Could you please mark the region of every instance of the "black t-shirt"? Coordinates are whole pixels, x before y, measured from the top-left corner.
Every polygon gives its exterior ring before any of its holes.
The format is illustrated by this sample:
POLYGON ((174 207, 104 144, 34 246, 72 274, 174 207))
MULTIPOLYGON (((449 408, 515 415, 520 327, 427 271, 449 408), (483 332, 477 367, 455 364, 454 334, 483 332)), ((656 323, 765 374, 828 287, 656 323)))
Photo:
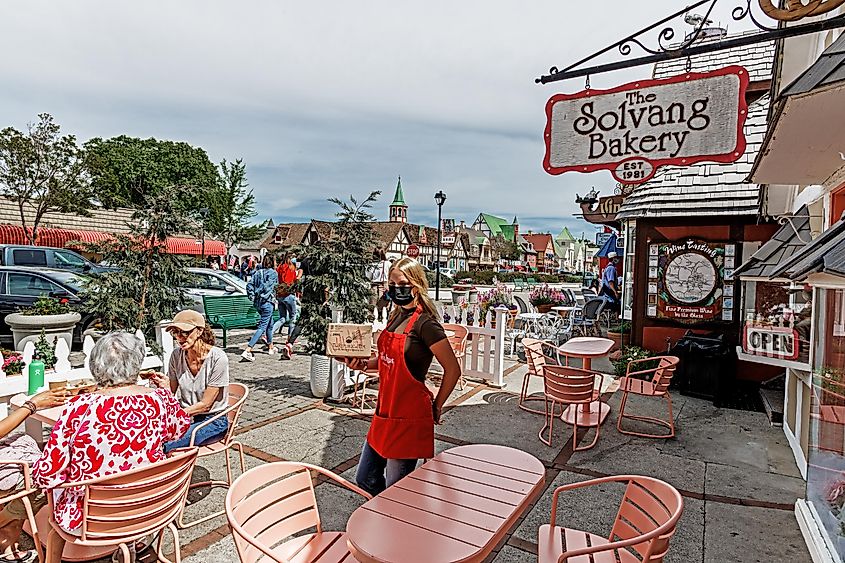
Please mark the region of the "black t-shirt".
MULTIPOLYGON (((421 312, 414 325, 406 334, 404 356, 409 371, 417 380, 424 381, 433 360, 434 356, 429 347, 448 337, 439 321, 426 312, 421 312)), ((397 316, 387 325, 386 332, 397 332, 407 325, 408 321, 414 312, 414 309, 399 308, 397 316)))

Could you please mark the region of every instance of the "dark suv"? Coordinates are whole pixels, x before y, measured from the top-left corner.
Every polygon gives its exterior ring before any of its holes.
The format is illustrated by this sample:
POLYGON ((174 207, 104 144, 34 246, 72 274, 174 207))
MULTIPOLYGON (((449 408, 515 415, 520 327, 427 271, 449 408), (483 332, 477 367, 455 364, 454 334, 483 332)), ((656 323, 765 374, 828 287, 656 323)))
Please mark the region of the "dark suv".
POLYGON ((74 342, 81 342, 83 332, 88 329, 95 320, 93 314, 85 312, 83 302, 79 296, 83 288, 84 278, 78 274, 66 270, 9 266, 0 266, 0 340, 11 340, 11 329, 5 322, 5 316, 30 306, 42 295, 58 298, 67 298, 69 302, 82 316, 74 331, 74 342))
POLYGON ((17 245, 0 245, 0 265, 9 266, 24 266, 68 270, 80 273, 98 273, 111 270, 112 269, 96 265, 72 250, 49 247, 17 245))

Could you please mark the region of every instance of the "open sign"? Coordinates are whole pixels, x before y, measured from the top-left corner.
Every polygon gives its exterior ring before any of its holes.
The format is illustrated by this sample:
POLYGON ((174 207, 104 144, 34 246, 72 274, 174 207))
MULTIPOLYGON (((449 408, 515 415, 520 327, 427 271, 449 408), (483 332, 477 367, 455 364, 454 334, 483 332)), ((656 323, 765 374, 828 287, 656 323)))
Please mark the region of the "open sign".
POLYGON ((743 349, 746 353, 787 360, 796 360, 799 354, 798 341, 798 335, 796 330, 785 327, 756 326, 751 324, 745 324, 743 338, 743 349))

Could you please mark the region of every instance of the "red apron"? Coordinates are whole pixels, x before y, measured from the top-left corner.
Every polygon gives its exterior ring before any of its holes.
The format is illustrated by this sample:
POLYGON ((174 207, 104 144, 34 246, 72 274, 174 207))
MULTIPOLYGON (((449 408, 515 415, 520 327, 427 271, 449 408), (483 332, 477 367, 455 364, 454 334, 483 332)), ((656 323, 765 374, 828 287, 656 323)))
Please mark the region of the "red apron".
POLYGON ((421 313, 421 308, 417 308, 410 318, 405 329, 400 332, 383 331, 378 340, 379 390, 377 406, 367 437, 368 444, 385 459, 413 459, 430 458, 434 456, 434 439, 433 396, 426 386, 409 372, 404 355, 407 332, 411 329, 421 313))

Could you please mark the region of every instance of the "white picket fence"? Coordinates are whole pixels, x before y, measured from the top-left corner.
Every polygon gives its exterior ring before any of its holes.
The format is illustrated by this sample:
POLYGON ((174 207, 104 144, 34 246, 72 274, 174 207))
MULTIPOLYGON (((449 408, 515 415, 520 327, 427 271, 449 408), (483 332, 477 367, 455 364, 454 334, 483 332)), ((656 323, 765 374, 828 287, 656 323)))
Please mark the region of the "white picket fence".
MULTIPOLYGON (((70 350, 65 339, 59 338, 56 343, 55 353, 57 361, 53 369, 45 374, 45 387, 52 381, 60 381, 86 379, 90 377, 89 360, 90 353, 94 345, 94 339, 88 334, 83 341, 84 365, 78 368, 72 368, 70 361, 70 350)), ((21 354, 23 358, 23 368, 21 374, 15 375, 7 375, 2 369, 3 358, 0 354, 0 417, 7 416, 7 405, 10 398, 15 395, 28 392, 28 367, 31 362, 35 351, 34 342, 27 342, 21 354)), ((173 339, 170 334, 164 330, 169 323, 163 321, 156 329, 157 341, 162 350, 161 355, 154 355, 147 346, 147 356, 142 365, 142 369, 157 369, 168 364, 174 345, 173 339)), ((138 330, 135 334, 143 341, 146 348, 146 341, 142 332, 138 330)))
POLYGON ((507 308, 489 309, 483 321, 479 325, 480 309, 477 304, 470 304, 463 308, 459 306, 438 304, 439 311, 444 323, 458 324, 468 327, 468 341, 462 367, 464 376, 475 377, 488 381, 490 385, 499 388, 504 387, 504 354, 508 312, 507 308))

